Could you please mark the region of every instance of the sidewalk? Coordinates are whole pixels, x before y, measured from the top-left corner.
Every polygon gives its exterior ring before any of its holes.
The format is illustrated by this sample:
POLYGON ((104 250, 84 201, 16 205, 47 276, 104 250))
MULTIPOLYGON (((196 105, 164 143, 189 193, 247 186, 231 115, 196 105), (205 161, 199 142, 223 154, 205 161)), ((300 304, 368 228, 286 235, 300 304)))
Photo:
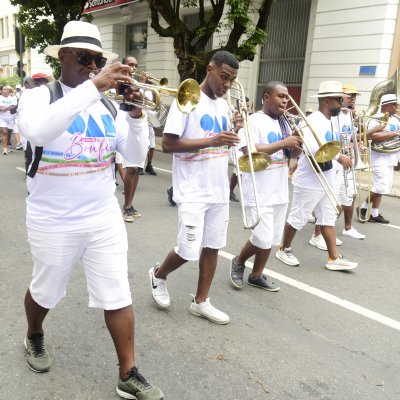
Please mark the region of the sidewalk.
MULTIPOLYGON (((392 191, 389 195, 391 196, 400 198, 400 171, 394 171, 393 184, 392 191)), ((161 136, 156 135, 156 150, 162 152, 161 142, 162 138, 161 136)), ((367 184, 366 180, 365 183, 363 180, 363 187, 366 188, 367 184)))

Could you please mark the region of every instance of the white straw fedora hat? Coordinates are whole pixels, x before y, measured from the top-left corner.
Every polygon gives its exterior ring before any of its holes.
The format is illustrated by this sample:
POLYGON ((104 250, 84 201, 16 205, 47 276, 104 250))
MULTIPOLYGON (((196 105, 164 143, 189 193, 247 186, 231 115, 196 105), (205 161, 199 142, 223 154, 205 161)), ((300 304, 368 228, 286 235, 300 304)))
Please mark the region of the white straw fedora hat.
POLYGON ((398 103, 398 100, 396 95, 394 94, 385 94, 384 96, 383 94, 380 100, 380 106, 387 104, 398 103))
POLYGON ((49 56, 56 58, 58 58, 58 53, 60 49, 68 47, 91 50, 97 52, 102 53, 103 56, 109 60, 113 60, 118 58, 118 54, 102 50, 102 47, 100 33, 96 25, 81 21, 69 21, 64 27, 60 45, 55 45, 49 46, 44 49, 44 53, 49 56))
POLYGON ((347 97, 347 95, 345 95, 343 91, 341 82, 337 81, 325 81, 320 83, 318 93, 317 95, 310 96, 312 97, 316 97, 320 98, 327 97, 347 97))

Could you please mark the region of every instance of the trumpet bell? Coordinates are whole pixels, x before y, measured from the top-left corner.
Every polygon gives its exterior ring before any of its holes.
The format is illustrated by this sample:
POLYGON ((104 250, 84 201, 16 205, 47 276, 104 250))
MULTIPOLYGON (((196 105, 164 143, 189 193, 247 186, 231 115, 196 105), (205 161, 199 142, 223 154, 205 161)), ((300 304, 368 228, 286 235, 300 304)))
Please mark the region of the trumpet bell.
MULTIPOLYGON (((252 152, 251 155, 253 166, 254 173, 259 171, 264 170, 271 164, 271 159, 269 155, 265 153, 261 152, 252 152)), ((250 158, 249 154, 245 154, 239 158, 238 162, 240 171, 244 172, 251 173, 251 164, 249 158, 250 158)))
POLYGON ((178 89, 176 98, 177 100, 177 105, 179 109, 182 113, 191 113, 195 109, 198 104, 200 100, 200 87, 197 81, 193 79, 185 79, 180 85, 178 89))
POLYGON ((314 155, 315 160, 319 163, 323 163, 331 160, 339 153, 341 149, 341 145, 340 141, 332 141, 322 144, 320 147, 314 155))

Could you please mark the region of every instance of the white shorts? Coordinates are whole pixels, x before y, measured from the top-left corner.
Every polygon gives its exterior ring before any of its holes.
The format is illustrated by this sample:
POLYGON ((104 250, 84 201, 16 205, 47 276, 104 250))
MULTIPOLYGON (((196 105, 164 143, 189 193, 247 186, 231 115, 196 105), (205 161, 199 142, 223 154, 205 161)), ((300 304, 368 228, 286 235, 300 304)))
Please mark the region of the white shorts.
POLYGON ((117 151, 116 152, 115 163, 118 164, 122 164, 124 163, 124 159, 121 154, 117 151))
POLYGON ((339 171, 336 176, 337 180, 337 185, 338 189, 337 193, 340 204, 344 206, 351 206, 355 197, 356 197, 357 193, 354 189, 354 182, 357 187, 357 181, 353 182, 353 174, 355 179, 357 179, 356 173, 354 173, 351 171, 347 172, 347 192, 346 187, 344 179, 344 171, 339 171))
POLYGON ((394 167, 392 166, 375 166, 377 167, 372 167, 371 171, 372 175, 372 185, 371 192, 379 194, 388 194, 392 191, 394 167))
POLYGON ((5 117, 1 118, 0 116, 0 128, 2 128, 13 129, 14 125, 14 117, 10 118, 5 117))
POLYGON ((301 188, 297 186, 293 185, 293 192, 292 207, 289 215, 287 221, 291 226, 297 230, 301 229, 305 226, 310 215, 314 211, 317 225, 328 226, 335 226, 335 222, 337 218, 336 212, 328 197, 324 191, 320 191, 309 189, 301 188))
POLYGON ((49 233, 28 229, 28 241, 30 245, 33 262, 32 280, 29 289, 34 300, 42 307, 52 309, 66 294, 66 290, 70 275, 77 263, 81 261, 85 272, 89 302, 89 307, 95 307, 107 310, 121 309, 132 304, 131 294, 128 279, 127 254, 128 245, 125 225, 122 218, 112 225, 108 225, 104 228, 93 232, 87 232, 49 233))
POLYGON ((228 222, 229 220, 229 203, 223 203, 214 204, 206 203, 178 203, 178 217, 179 215, 177 245, 174 249, 175 253, 185 260, 194 261, 199 259, 200 249, 205 248, 218 249, 223 248, 226 244, 228 222))
MULTIPOLYGON (((251 235, 250 240, 251 244, 261 249, 270 249, 271 247, 280 245, 285 224, 285 220, 288 204, 282 204, 259 207, 259 210, 261 218, 259 224, 251 230, 251 235)), ((256 206, 245 206, 246 220, 250 223, 256 220, 257 216, 256 206)))
POLYGON ((149 148, 155 148, 155 132, 153 127, 149 125, 149 137, 148 135, 149 141, 149 148))

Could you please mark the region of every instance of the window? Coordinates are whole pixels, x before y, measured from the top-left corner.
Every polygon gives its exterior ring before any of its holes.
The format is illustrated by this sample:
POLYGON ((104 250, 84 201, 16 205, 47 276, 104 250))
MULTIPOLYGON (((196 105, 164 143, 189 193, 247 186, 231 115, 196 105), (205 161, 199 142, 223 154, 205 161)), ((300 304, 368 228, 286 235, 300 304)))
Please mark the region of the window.
POLYGON ((127 49, 126 56, 134 56, 138 61, 138 71, 142 71, 145 67, 146 63, 147 43, 147 22, 143 23, 137 24, 127 26, 127 49))
POLYGON ((9 36, 9 19, 7 15, 5 18, 4 16, 4 38, 8 38, 9 36))
POLYGON ((4 39, 4 19, 2 18, 0 18, 0 40, 3 39, 4 39))
MULTIPOLYGON (((188 15, 184 16, 184 22, 188 27, 189 29, 193 30, 197 28, 200 25, 199 16, 198 14, 191 14, 193 15, 188 15)), ((212 35, 205 46, 205 51, 211 51, 212 49, 213 40, 212 35)), ((192 42, 193 45, 193 43, 196 39, 195 38, 192 42)))

